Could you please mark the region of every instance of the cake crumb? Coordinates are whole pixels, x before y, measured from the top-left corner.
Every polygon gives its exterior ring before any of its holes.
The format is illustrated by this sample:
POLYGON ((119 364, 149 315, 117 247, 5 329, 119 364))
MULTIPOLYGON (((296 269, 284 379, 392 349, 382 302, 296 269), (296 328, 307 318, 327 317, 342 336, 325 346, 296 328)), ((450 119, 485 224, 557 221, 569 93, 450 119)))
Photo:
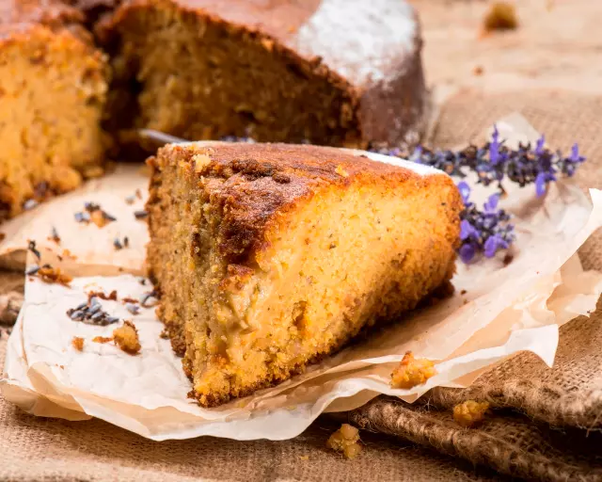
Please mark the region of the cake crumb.
POLYGON ((106 343, 113 341, 113 339, 114 338, 110 337, 97 336, 92 339, 93 343, 94 342, 103 344, 106 343))
POLYGON ((515 30, 518 26, 518 20, 515 7, 512 3, 505 1, 497 1, 492 4, 484 18, 484 28, 485 32, 491 32, 497 30, 515 30))
POLYGON ((361 447, 359 443, 360 439, 359 434, 359 430, 351 425, 347 424, 342 424, 340 428, 330 436, 327 442, 327 447, 328 447, 338 452, 343 452, 344 456, 349 459, 355 458, 361 452, 361 447))
POLYGON ((490 406, 488 402, 479 402, 472 400, 468 400, 453 407, 453 418, 458 424, 464 427, 471 427, 480 422, 484 419, 486 413, 490 406))
POLYGON ((141 346, 139 342, 138 332, 134 324, 130 321, 126 320, 123 326, 116 328, 113 332, 114 343, 123 351, 131 355, 139 353, 141 346))
POLYGON ((6 234, 1 232, 0 233, 0 242, 4 240, 6 238, 6 234))
POLYGON ((74 336, 72 340, 72 346, 78 351, 83 351, 84 344, 84 340, 82 337, 78 337, 74 336))
POLYGON ((411 351, 407 351, 399 365, 391 374, 391 386, 394 388, 408 389, 418 385, 424 384, 426 381, 437 373, 433 361, 426 359, 415 359, 411 351))
POLYGON ((60 284, 67 287, 71 287, 69 283, 74 279, 71 276, 61 272, 60 268, 53 268, 49 265, 45 265, 39 268, 35 274, 38 277, 44 282, 49 284, 56 283, 60 284))
POLYGON ((481 66, 475 66, 473 69, 473 73, 475 76, 479 76, 483 75, 484 71, 483 67, 481 66))

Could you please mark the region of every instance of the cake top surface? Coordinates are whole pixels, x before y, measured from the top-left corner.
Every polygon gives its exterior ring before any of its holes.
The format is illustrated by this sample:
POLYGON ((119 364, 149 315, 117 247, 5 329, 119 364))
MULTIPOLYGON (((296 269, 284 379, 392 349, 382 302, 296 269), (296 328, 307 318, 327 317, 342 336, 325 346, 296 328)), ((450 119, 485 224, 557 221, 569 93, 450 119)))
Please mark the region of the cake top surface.
MULTIPOLYGON (((405 62, 414 52, 417 47, 418 25, 414 10, 406 0, 172 0, 177 5, 184 9, 201 11, 251 30, 265 33, 308 60, 322 59, 329 69, 361 88, 397 77, 405 62)), ((141 5, 159 3, 165 0, 133 0, 132 4, 141 5)))
POLYGON ((309 198, 321 189, 338 188, 344 190, 354 182, 366 186, 372 185, 384 190, 396 189, 406 181, 416 185, 425 177, 448 177, 438 170, 406 161, 360 151, 306 145, 229 143, 206 141, 169 145, 159 150, 158 157, 150 163, 157 165, 178 165, 193 176, 197 176, 210 196, 211 203, 218 205, 224 215, 218 235, 222 255, 232 263, 245 264, 263 249, 270 224, 284 218, 273 214, 283 214, 309 198))

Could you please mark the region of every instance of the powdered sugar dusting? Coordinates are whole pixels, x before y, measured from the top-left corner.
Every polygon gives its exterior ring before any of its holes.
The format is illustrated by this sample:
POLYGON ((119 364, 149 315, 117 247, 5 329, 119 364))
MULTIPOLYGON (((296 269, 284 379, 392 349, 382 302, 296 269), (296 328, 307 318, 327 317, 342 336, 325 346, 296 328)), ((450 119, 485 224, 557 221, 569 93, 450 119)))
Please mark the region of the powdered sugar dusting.
POLYGON ((395 72, 391 72, 391 56, 398 57, 404 51, 411 54, 417 26, 412 7, 404 0, 323 0, 317 10, 298 31, 295 48, 303 55, 321 57, 330 68, 344 77, 351 78, 360 85, 382 81, 395 72))

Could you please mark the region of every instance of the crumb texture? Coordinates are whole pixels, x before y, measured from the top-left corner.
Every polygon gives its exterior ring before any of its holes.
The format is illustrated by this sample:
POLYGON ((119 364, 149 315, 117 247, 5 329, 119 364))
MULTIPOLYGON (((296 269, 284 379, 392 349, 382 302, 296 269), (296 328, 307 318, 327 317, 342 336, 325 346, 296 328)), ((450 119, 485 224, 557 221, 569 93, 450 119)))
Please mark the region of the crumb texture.
POLYGON ((468 400, 453 407, 453 418, 458 424, 464 427, 471 427, 478 424, 483 421, 490 406, 488 402, 478 402, 474 400, 468 400))
MULTIPOLYGON (((122 326, 113 330, 113 339, 116 345, 123 351, 131 355, 134 355, 139 353, 141 349, 137 330, 135 326, 132 322, 126 320, 122 326)), ((102 344, 105 340, 99 340, 102 344)))
POLYGON ((103 55, 90 45, 91 37, 78 22, 82 20, 81 14, 60 2, 27 0, 22 2, 3 1, 0 7, 0 142, 3 147, 0 153, 0 219, 20 213, 25 201, 31 199, 42 200, 54 193, 61 193, 77 187, 90 169, 98 170, 103 154, 104 138, 100 126, 107 90, 107 66, 103 55))
POLYGON ((327 447, 332 449, 338 452, 342 452, 345 457, 349 459, 352 459, 358 456, 361 450, 359 431, 356 427, 348 424, 342 424, 340 428, 330 436, 327 442, 327 447))
POLYGON ((426 381, 437 373, 433 361, 426 359, 416 359, 411 352, 407 352, 404 356, 399 365, 392 373, 391 378, 391 386, 394 388, 409 389, 415 386, 424 384, 426 381))
POLYGON ((193 378, 195 395, 203 406, 217 405, 287 379, 310 364, 342 347, 363 328, 394 319, 446 283, 453 275, 461 200, 452 180, 441 174, 422 176, 409 170, 359 157, 336 149, 309 146, 197 143, 164 147, 150 163, 153 169, 148 203, 150 238, 147 263, 162 297, 159 313, 176 352, 183 355, 184 369, 193 378))

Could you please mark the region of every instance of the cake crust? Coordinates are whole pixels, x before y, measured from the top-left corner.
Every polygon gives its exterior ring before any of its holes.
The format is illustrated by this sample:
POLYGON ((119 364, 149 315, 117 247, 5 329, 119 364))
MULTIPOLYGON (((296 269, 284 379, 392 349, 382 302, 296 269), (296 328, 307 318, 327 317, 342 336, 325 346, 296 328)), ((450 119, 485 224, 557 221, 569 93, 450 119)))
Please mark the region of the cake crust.
POLYGON ((215 406, 275 384, 303 371, 306 367, 341 348, 367 326, 391 320, 449 284, 453 271, 462 202, 452 180, 444 174, 424 175, 413 170, 374 161, 340 149, 276 144, 234 144, 206 142, 166 146, 148 161, 153 170, 148 201, 150 241, 147 260, 150 273, 162 297, 158 313, 177 353, 183 356, 184 370, 194 382, 193 396, 204 406, 215 406), (425 210, 423 215, 411 211, 420 205, 425 210))

